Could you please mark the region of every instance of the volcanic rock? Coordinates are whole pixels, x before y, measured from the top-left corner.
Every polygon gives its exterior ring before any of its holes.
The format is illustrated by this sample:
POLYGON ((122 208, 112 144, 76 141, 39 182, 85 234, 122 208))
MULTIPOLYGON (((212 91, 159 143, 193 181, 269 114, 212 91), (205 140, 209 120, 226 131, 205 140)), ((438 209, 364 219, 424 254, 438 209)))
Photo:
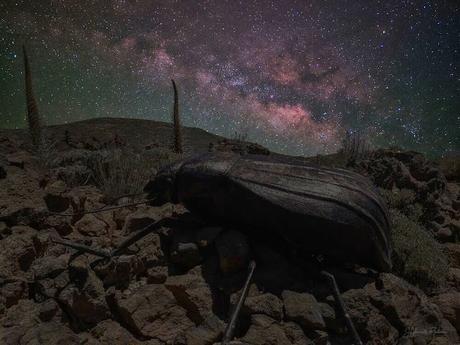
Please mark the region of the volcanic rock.
MULTIPOLYGON (((26 282, 22 280, 13 280, 6 283, 0 287, 0 302, 6 309, 18 303, 20 299, 28 298, 28 294, 29 290, 26 282)), ((0 315, 1 313, 1 307, 0 309, 0 315)))
POLYGON ((110 232, 111 226, 113 229, 113 225, 106 222, 100 217, 93 214, 85 214, 74 226, 77 231, 82 234, 86 236, 94 237, 98 237, 106 235, 110 232))
POLYGON ((135 338, 127 329, 123 328, 120 324, 115 321, 111 320, 104 320, 97 324, 91 331, 91 335, 98 340, 100 344, 115 345, 127 345, 125 344, 134 345, 161 345, 160 341, 152 339, 147 341, 140 341, 135 338))
POLYGON ((280 322, 283 318, 283 304, 281 300, 276 296, 270 293, 266 293, 253 296, 248 296, 245 302, 244 309, 250 314, 261 314, 266 315, 280 322))
POLYGON ((436 296, 433 300, 439 307, 444 317, 454 326, 456 330, 460 333, 460 293, 456 291, 454 292, 449 292, 436 296))
POLYGON ((222 335, 225 328, 225 323, 221 320, 214 314, 209 314, 203 321, 199 326, 191 328, 186 332, 185 337, 187 345, 208 345, 213 344, 219 340, 222 335))
POLYGON ((446 242, 445 247, 447 251, 451 266, 455 268, 459 268, 460 270, 460 244, 456 243, 447 243, 446 242))
POLYGON ((313 295, 306 293, 299 293, 286 290, 282 294, 286 315, 286 319, 293 321, 297 323, 307 330, 313 330, 318 329, 322 330, 325 329, 325 323, 321 313, 321 308, 313 295))
POLYGON ((89 270, 85 281, 77 281, 66 286, 59 294, 58 299, 77 320, 85 325, 95 325, 99 322, 108 318, 110 314, 108 306, 105 299, 105 292, 102 283, 93 271, 89 270))
POLYGON ((291 345, 295 344, 298 345, 303 344, 301 345, 313 344, 313 342, 306 337, 299 326, 294 323, 286 323, 282 325, 277 323, 276 321, 265 315, 258 315, 256 314, 251 316, 251 325, 245 336, 240 339, 242 343, 254 345, 291 345))
POLYGON ((193 322, 187 317, 187 311, 177 304, 176 300, 173 294, 162 285, 152 284, 145 285, 131 288, 123 292, 116 291, 113 297, 113 304, 123 323, 137 335, 148 338, 155 338, 163 342, 172 343, 178 337, 184 334, 187 329, 194 326, 193 322))
POLYGON ((7 237, 0 242, 0 277, 8 277, 17 275, 19 271, 27 271, 36 257, 37 253, 34 243, 37 233, 35 229, 25 226, 15 226, 11 228, 11 235, 7 237))
POLYGON ((196 324, 201 324, 206 317, 212 312, 213 306, 212 292, 206 281, 204 280, 201 268, 197 267, 197 268, 183 275, 172 276, 168 277, 164 285, 168 290, 172 292, 178 304, 187 310, 187 316, 196 324))
POLYGON ((21 300, 18 304, 10 308, 0 320, 0 343, 5 345, 28 344, 43 344, 57 345, 62 344, 77 345, 81 344, 81 339, 68 328, 57 320, 42 323, 39 318, 40 312, 40 305, 36 304, 29 300, 21 300))

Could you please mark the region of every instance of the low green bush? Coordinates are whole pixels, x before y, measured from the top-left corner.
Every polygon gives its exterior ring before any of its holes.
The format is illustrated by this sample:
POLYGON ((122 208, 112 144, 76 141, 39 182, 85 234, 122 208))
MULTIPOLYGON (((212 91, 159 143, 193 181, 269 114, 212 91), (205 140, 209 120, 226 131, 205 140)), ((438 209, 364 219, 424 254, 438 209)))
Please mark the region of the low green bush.
POLYGON ((426 291, 441 286, 445 282, 448 270, 448 258, 442 247, 424 227, 410 219, 399 211, 394 209, 390 209, 391 225, 391 233, 393 244, 393 261, 395 273, 417 286, 426 291))

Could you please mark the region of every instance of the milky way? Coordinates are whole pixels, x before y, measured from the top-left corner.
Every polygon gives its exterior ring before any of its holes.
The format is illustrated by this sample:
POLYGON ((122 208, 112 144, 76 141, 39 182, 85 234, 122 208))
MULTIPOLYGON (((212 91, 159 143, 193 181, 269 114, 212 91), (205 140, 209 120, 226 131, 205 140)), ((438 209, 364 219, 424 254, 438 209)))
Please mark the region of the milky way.
POLYGON ((446 154, 460 149, 460 71, 460 6, 457 1, 312 1, 308 0, 212 1, 135 0, 81 1, 62 0, 16 1, 0 2, 0 73, 1 127, 23 127, 25 123, 21 45, 27 44, 32 65, 35 87, 41 113, 49 124, 62 123, 94 117, 128 117, 170 121, 172 101, 171 78, 176 80, 180 89, 182 120, 185 125, 199 127, 214 133, 232 137, 236 133, 276 151, 292 154, 312 154, 338 151, 345 131, 360 131, 375 145, 395 145, 432 154, 446 154))

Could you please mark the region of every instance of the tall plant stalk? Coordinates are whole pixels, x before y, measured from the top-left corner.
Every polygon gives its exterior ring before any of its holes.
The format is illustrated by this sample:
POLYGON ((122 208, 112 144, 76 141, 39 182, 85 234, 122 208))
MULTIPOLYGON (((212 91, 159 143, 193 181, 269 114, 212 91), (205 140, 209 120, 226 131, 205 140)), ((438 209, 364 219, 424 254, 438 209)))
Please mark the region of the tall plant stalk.
POLYGON ((177 87, 175 82, 172 78, 172 82, 174 93, 174 98, 173 115, 174 137, 174 152, 179 154, 183 153, 182 134, 182 130, 180 122, 179 108, 178 93, 177 87))
POLYGON ((38 151, 42 142, 42 128, 41 121, 36 101, 34 96, 32 84, 32 79, 28 57, 25 46, 23 46, 24 63, 25 71, 25 85, 27 108, 27 115, 28 127, 34 149, 38 151))

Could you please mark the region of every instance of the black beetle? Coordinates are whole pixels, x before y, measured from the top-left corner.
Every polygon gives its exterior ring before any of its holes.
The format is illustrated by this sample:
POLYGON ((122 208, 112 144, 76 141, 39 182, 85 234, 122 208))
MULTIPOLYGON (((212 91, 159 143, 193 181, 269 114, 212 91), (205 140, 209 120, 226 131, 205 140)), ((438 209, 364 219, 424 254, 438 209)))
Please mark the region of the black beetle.
POLYGON ((156 198, 154 204, 162 204, 166 202, 181 203, 192 212, 206 219, 228 223, 279 234, 290 244, 308 253, 324 255, 332 259, 357 263, 383 271, 391 271, 391 248, 389 238, 389 224, 386 206, 369 179, 347 170, 326 168, 305 163, 293 158, 248 155, 242 156, 230 153, 211 153, 173 164, 161 169, 153 180, 147 184, 144 190, 151 197, 156 198))
MULTIPOLYGON (((181 203, 189 210, 205 219, 238 225, 247 229, 256 229, 280 235, 291 245, 311 254, 321 254, 336 260, 358 263, 384 271, 392 270, 388 213, 384 203, 369 179, 347 170, 321 167, 306 163, 298 159, 279 156, 240 155, 220 152, 207 154, 175 163, 160 170, 144 189, 153 205, 159 205, 168 202, 181 203)), ((105 251, 58 239, 54 241, 84 252, 89 252, 109 259, 120 254, 133 243, 161 226, 168 218, 148 226, 129 237, 110 253, 105 251)), ((327 279, 333 289, 335 298, 356 344, 362 343, 341 298, 334 276, 323 270, 320 274, 327 279)), ((237 307, 234 311, 224 335, 222 344, 226 344, 232 339, 236 320, 246 295, 255 265, 251 262, 248 277, 237 307)))

